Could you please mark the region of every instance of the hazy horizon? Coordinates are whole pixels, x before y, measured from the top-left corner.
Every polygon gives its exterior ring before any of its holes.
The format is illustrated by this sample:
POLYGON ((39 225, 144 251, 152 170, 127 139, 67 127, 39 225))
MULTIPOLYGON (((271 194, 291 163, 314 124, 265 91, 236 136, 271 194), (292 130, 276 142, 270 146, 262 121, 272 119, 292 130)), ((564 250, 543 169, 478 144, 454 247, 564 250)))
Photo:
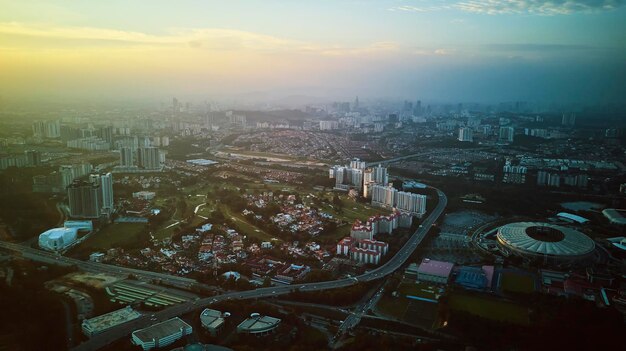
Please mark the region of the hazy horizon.
POLYGON ((137 1, 130 3, 115 1, 105 2, 30 1, 10 2, 0 0, 3 10, 0 14, 0 95, 6 98, 129 99, 161 99, 165 96, 203 96, 227 98, 253 94, 274 99, 299 95, 323 99, 343 99, 384 97, 444 101, 472 101, 479 102, 518 101, 611 103, 624 102, 626 94, 626 9, 622 0, 562 1, 545 2, 529 0, 456 1, 434 0, 395 1, 330 1, 300 2, 262 1, 202 2, 137 1))

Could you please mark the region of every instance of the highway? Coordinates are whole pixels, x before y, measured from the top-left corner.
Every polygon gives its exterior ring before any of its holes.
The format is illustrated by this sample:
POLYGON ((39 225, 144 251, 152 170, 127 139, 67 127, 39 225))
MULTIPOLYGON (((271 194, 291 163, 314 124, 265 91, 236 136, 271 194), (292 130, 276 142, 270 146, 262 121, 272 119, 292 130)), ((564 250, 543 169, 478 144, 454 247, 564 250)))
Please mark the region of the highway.
POLYGON ((395 256, 381 266, 356 277, 346 278, 330 281, 302 284, 262 288, 254 290, 227 293, 216 296, 204 298, 172 306, 151 315, 146 315, 130 322, 115 327, 95 336, 74 348, 75 351, 97 350, 121 338, 128 337, 134 330, 141 329, 161 321, 194 311, 219 302, 230 300, 242 300, 278 296, 288 294, 296 289, 303 292, 333 289, 351 286, 360 282, 367 282, 382 278, 392 273, 402 266, 425 237, 431 227, 444 211, 447 204, 447 198, 444 193, 436 188, 439 199, 438 203, 431 213, 422 223, 395 256))
MULTIPOLYGON (((453 153, 458 152, 455 150, 436 150, 438 151, 433 151, 417 153, 408 155, 401 156, 388 159, 384 159, 379 161, 372 162, 368 162, 366 165, 367 167, 371 167, 379 165, 388 165, 392 163, 409 159, 421 156, 425 156, 429 155, 440 154, 453 153)), ((480 151, 485 150, 490 148, 488 147, 483 147, 479 148, 475 148, 471 151, 480 151)))
POLYGON ((357 306, 353 312, 348 315, 339 327, 337 332, 330 342, 330 345, 333 345, 333 350, 337 342, 338 342, 345 332, 350 330, 356 327, 360 322, 363 316, 367 314, 369 310, 373 308, 378 302, 382 295, 384 291, 385 284, 383 284, 373 295, 368 297, 365 301, 357 306))
POLYGON ((0 248, 20 253, 21 257, 44 263, 70 266, 74 265, 79 269, 83 271, 97 273, 105 273, 123 275, 133 274, 137 279, 148 280, 160 280, 170 285, 187 289, 192 285, 197 283, 194 279, 187 278, 160 273, 106 264, 80 260, 62 256, 55 253, 41 250, 14 243, 9 243, 0 241, 0 248))

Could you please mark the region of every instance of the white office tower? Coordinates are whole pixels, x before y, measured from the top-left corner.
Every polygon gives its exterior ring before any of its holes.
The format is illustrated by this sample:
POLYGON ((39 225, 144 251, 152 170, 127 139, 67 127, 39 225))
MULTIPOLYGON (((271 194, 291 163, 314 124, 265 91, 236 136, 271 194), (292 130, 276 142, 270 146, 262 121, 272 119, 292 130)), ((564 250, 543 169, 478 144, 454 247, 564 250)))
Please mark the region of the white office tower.
POLYGON ((351 169, 350 172, 351 184, 355 187, 360 190, 362 188, 363 180, 363 169, 351 169))
POLYGON ((130 167, 134 165, 134 152, 132 148, 130 147, 123 147, 121 148, 120 149, 120 166, 125 167, 130 167))
POLYGON ((160 169, 161 165, 160 154, 159 149, 155 147, 144 147, 138 149, 138 166, 145 169, 149 169, 153 170, 160 169))
POLYGON ((60 129, 60 121, 56 120, 57 121, 38 121, 33 124, 33 135, 36 137, 55 138, 59 138, 61 134, 60 129))
POLYGON ((372 193, 372 204, 380 207, 389 208, 393 208, 395 204, 395 197, 397 190, 391 186, 378 185, 374 185, 371 187, 372 193))
POLYGON ((110 172, 99 176, 100 185, 102 193, 102 211, 106 213, 112 213, 114 206, 113 181, 112 174, 110 172))
POLYGON ((407 192, 397 191, 393 186, 374 185, 371 187, 372 199, 372 205, 389 209, 394 208, 400 211, 420 216, 426 212, 426 196, 407 192))
POLYGON ((362 161, 359 160, 359 159, 355 159, 350 162, 350 168, 355 169, 361 169, 361 170, 366 168, 366 162, 362 161))
POLYGON ((379 164, 379 165, 373 168, 373 181, 378 184, 388 184, 389 182, 388 177, 388 173, 387 168, 379 164))
POLYGON ((473 142, 473 131, 471 128, 463 127, 459 129, 458 140, 458 141, 465 142, 473 142))
POLYGON ((512 142, 514 141, 514 133, 515 131, 513 127, 500 127, 499 134, 499 138, 501 141, 512 142))
POLYGON ((336 173, 338 168, 340 168, 340 166, 334 166, 329 169, 329 179, 335 179, 336 177, 336 173))
POLYGON ((404 212, 408 212, 412 214, 423 215, 426 211, 426 197, 427 196, 423 195, 400 191, 396 193, 396 209, 404 212))
POLYGON ((321 131, 330 130, 334 130, 339 128, 339 123, 336 121, 321 121, 320 120, 319 125, 321 131))

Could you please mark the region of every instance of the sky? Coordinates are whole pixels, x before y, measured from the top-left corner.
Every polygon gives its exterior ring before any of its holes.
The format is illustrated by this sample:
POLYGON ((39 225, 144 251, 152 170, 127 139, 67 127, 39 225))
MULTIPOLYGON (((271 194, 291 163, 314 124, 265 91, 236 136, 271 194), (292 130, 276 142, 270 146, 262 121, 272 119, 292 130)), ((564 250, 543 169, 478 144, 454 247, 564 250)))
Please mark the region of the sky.
POLYGON ((119 1, 0 0, 0 95, 7 97, 126 98, 269 96, 277 97, 295 95, 340 99, 355 97, 419 99, 446 102, 485 102, 518 101, 612 103, 626 102, 626 0, 562 0, 546 1, 524 0, 327 0, 307 1, 283 0, 175 1, 171 0, 119 1))

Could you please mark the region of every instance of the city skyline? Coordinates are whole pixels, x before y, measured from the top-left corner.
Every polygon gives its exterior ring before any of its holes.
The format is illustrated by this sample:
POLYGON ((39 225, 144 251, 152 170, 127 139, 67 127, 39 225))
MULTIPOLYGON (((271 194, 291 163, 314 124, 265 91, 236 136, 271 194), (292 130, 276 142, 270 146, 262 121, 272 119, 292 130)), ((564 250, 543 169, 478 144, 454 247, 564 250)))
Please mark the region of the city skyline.
POLYGON ((279 98, 292 95, 302 95, 314 98, 352 98, 357 95, 367 98, 413 98, 419 95, 423 100, 494 102, 512 100, 569 103, 583 100, 593 103, 621 103, 626 92, 622 82, 626 71, 625 9, 623 1, 515 1, 495 0, 490 2, 456 1, 323 1, 301 3, 241 1, 219 4, 215 2, 145 2, 69 3, 62 1, 2 2, 3 12, 0 16, 0 64, 5 67, 0 92, 4 97, 125 98, 159 98, 173 95, 186 96, 279 98))

